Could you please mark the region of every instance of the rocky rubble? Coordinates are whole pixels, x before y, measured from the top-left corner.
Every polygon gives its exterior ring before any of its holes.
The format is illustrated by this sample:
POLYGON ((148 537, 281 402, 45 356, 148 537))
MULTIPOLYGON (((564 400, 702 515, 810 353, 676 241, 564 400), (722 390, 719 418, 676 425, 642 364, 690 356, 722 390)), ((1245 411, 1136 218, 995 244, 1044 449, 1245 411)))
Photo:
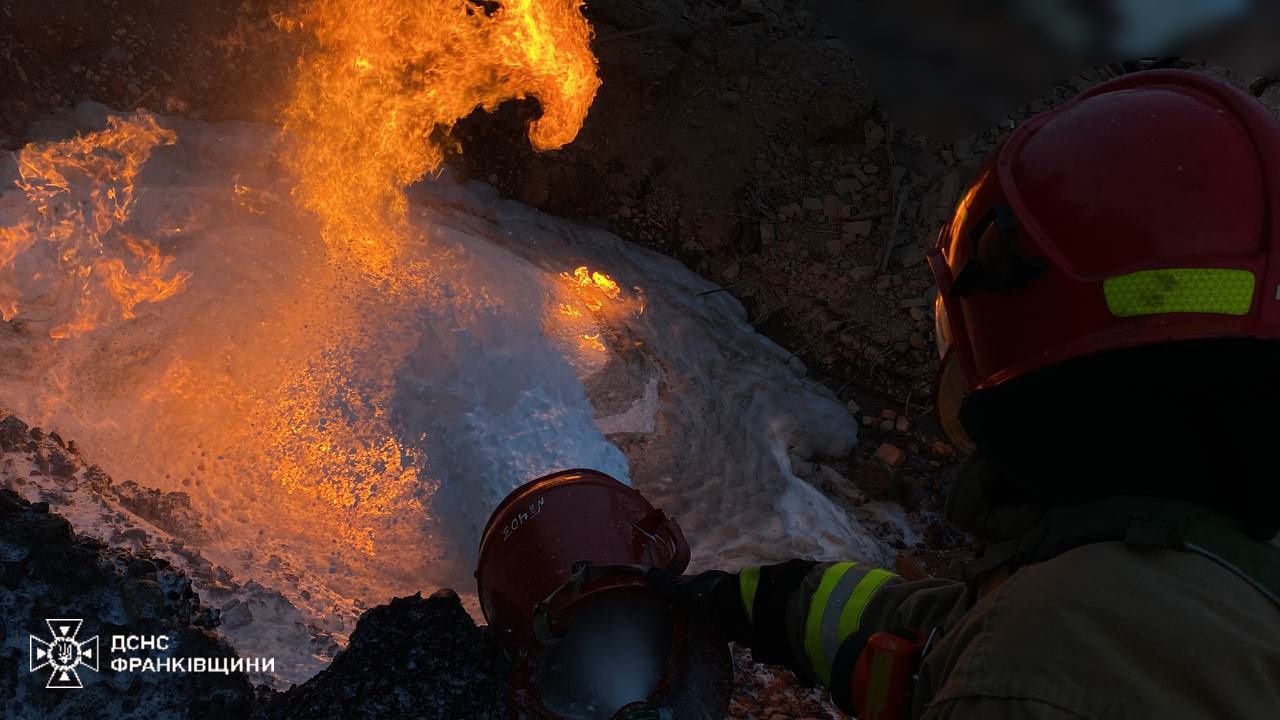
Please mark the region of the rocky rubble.
POLYGON ((737 720, 832 720, 845 717, 831 702, 828 693, 821 688, 801 687, 789 672, 753 662, 748 650, 737 648, 734 653, 735 675, 735 697, 731 701, 727 717, 737 720))
POLYGON ((3 568, 0 596, 0 714, 7 718, 152 718, 161 716, 195 718, 245 718, 252 709, 253 690, 243 674, 114 672, 109 669, 111 654, 111 635, 167 635, 169 650, 156 653, 155 658, 235 658, 236 653, 210 630, 217 622, 191 590, 191 582, 161 558, 135 555, 74 534, 69 521, 49 511, 47 503, 29 503, 7 489, 0 489, 0 558, 3 568), (100 672, 80 669, 83 690, 47 690, 42 687, 49 670, 39 671, 40 677, 28 672, 29 635, 48 637, 46 618, 79 618, 85 620, 80 639, 98 636, 100 672))
POLYGON ((339 654, 331 665, 306 683, 269 698, 262 715, 269 720, 386 720, 390 718, 505 718, 506 672, 501 651, 482 628, 477 628, 452 590, 441 590, 425 599, 420 595, 398 598, 363 614, 346 650, 339 654))
POLYGON ((50 512, 48 502, 30 503, 9 489, 0 489, 0 716, 13 719, 152 718, 158 717, 242 720, 251 716, 279 720, 295 718, 482 718, 503 716, 506 671, 499 651, 476 626, 452 591, 397 599, 363 615, 347 647, 328 668, 304 684, 279 694, 260 684, 256 691, 244 673, 118 671, 110 660, 127 657, 158 660, 238 657, 219 632, 229 613, 214 612, 193 592, 191 580, 163 558, 116 549, 94 539, 76 535, 67 519, 50 512), (47 670, 28 673, 28 635, 47 637, 46 618, 79 618, 85 621, 78 639, 98 638, 99 670, 79 668, 82 690, 45 690, 47 670), (168 650, 113 652, 111 636, 168 636, 168 650))
MULTIPOLYGON (((0 486, 25 500, 64 515, 85 539, 175 568, 204 602, 201 611, 240 652, 270 657, 278 647, 299 644, 310 647, 311 662, 298 667, 278 665, 278 675, 255 674, 250 680, 280 685, 280 678, 308 678, 332 658, 346 638, 306 624, 298 610, 277 591, 252 580, 245 582, 228 569, 209 560, 197 549, 208 535, 186 492, 164 492, 127 480, 119 483, 101 469, 85 460, 74 442, 65 441, 56 433, 29 426, 13 415, 0 417, 0 486)), ((296 569, 282 561, 274 564, 273 572, 290 575, 296 569)))

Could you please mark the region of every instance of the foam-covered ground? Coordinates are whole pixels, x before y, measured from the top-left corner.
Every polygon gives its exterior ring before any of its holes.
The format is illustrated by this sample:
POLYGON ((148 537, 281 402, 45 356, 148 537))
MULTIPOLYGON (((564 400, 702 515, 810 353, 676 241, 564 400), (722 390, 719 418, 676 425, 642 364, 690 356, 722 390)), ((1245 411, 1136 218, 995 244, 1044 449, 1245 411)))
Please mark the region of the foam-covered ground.
MULTIPOLYGON (((498 500, 525 480, 565 467, 594 467, 631 483, 678 519, 693 547, 694 569, 803 555, 889 562, 890 551, 791 469, 789 456, 839 459, 857 439, 854 419, 787 352, 753 330, 739 302, 673 260, 498 198, 488 187, 433 179, 414 186, 396 282, 372 282, 321 241, 316 223, 296 210, 278 160, 275 129, 161 118, 178 142, 155 150, 141 173, 130 220, 118 230, 149 238, 174 258, 172 270, 192 272, 184 292, 79 336, 54 341, 47 333, 63 312, 70 291, 59 285, 57 258, 36 248, 18 260, 23 269, 49 279, 24 298, 24 314, 0 334, 0 406, 69 440, 117 480, 189 495, 192 507, 180 522, 155 522, 90 483, 6 468, 6 484, 66 506, 77 530, 211 567, 196 586, 209 601, 235 610, 222 630, 244 655, 277 656, 278 682, 299 682, 329 659, 317 638, 344 639, 360 610, 397 596, 448 584, 469 592, 481 527, 498 500), (572 277, 581 265, 617 280, 618 292, 572 277)), ((102 127, 106 110, 89 104, 34 131, 51 140, 102 127)), ((21 191, 0 191, 0 227, 14 225, 32 211, 21 191)), ((14 163, 2 161, 0 187, 13 188, 14 163)))

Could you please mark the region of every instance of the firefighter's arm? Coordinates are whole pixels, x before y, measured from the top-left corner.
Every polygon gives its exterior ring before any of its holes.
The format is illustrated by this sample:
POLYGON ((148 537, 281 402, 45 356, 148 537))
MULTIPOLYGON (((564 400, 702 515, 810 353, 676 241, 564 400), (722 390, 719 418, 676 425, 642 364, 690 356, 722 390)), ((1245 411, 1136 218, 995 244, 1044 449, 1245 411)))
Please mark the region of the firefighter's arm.
MULTIPOLYGON (((960 602, 966 589, 959 583, 942 580, 906 582, 892 572, 870 565, 852 562, 824 563, 795 560, 783 564, 743 568, 736 576, 739 599, 746 622, 737 640, 751 648, 756 661, 784 665, 801 677, 831 688, 835 703, 848 713, 854 711, 851 691, 855 674, 870 672, 868 643, 876 633, 891 632, 919 644, 935 628, 942 627, 960 602)), ((893 643, 893 636, 876 636, 875 647, 893 643)))

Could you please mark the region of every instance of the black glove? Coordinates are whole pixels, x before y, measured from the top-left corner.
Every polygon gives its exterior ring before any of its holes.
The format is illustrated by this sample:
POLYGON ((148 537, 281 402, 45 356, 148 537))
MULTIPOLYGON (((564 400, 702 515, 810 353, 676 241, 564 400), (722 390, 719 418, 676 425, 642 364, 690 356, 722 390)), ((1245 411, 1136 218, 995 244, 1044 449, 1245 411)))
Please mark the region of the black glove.
POLYGON ((710 571, 695 575, 676 575, 660 568, 651 568, 646 575, 649 586, 674 606, 685 609, 694 620, 714 628, 729 642, 749 643, 752 636, 752 630, 741 600, 738 575, 721 571, 710 571))

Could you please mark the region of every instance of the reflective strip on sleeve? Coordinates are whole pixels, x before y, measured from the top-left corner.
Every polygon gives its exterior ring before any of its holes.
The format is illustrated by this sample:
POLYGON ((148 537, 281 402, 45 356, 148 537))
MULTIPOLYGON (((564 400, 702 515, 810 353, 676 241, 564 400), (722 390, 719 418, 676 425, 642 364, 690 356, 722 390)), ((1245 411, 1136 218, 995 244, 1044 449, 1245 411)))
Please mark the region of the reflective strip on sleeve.
POLYGON ((749 566, 741 570, 739 574, 739 586, 741 599, 749 625, 754 623, 754 605, 760 577, 760 566, 749 566))
POLYGON ((821 635, 822 621, 828 608, 828 603, 839 583, 855 564, 851 562, 842 562, 830 566, 824 573, 817 589, 810 601, 806 622, 805 644, 806 654, 817 679, 825 685, 829 683, 830 671, 830 662, 824 649, 821 635))
POLYGON ((1104 296, 1109 310, 1116 317, 1132 317, 1171 313, 1203 313, 1242 316, 1248 314, 1252 307, 1256 283, 1256 276, 1248 270, 1224 268, 1182 268, 1141 271, 1106 279, 1103 283, 1104 296))
POLYGON ((859 629, 864 611, 876 592, 887 582, 897 577, 887 570, 851 563, 837 563, 826 570, 810 603, 806 623, 805 649, 808 659, 817 679, 825 685, 829 685, 831 668, 841 642, 859 629))
POLYGON ((841 611, 838 624, 838 636, 833 646, 838 648, 840 642, 859 630, 863 614, 872 597, 889 580, 896 577, 893 573, 882 569, 874 569, 866 574, 858 583, 853 592, 851 597, 841 611))

